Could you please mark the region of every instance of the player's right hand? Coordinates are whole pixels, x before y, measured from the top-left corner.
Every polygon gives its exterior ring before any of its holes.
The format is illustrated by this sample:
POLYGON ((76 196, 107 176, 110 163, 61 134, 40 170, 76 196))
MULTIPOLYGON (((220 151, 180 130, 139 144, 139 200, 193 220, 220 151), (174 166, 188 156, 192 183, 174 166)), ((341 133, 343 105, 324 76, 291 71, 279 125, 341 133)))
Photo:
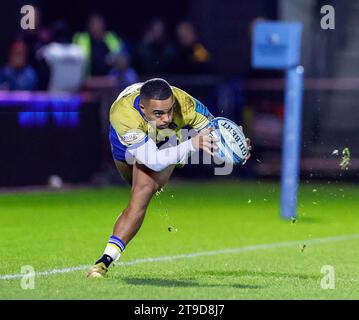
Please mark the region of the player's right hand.
POLYGON ((220 140, 210 135, 210 132, 216 130, 213 128, 209 128, 202 131, 196 136, 191 139, 193 147, 197 150, 201 149, 209 154, 213 156, 214 155, 214 151, 218 151, 218 147, 216 143, 220 140))

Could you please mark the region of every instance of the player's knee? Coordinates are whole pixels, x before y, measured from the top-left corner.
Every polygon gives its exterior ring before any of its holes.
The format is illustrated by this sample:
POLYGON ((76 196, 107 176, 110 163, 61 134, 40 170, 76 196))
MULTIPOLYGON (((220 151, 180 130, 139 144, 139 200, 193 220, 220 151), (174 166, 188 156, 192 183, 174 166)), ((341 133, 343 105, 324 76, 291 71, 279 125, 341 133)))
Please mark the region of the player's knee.
POLYGON ((146 196, 146 195, 151 196, 161 189, 163 187, 164 183, 162 183, 159 181, 153 181, 153 182, 138 186, 136 189, 138 190, 138 193, 141 193, 146 196))
POLYGON ((152 197, 155 193, 157 189, 157 186, 153 184, 148 184, 143 186, 139 185, 135 186, 132 190, 132 194, 130 203, 130 207, 134 210, 137 211, 146 210, 147 207, 152 197))
POLYGON ((169 177, 162 177, 158 179, 155 184, 154 189, 155 187, 155 192, 160 191, 167 183, 169 179, 169 177))
POLYGON ((153 188, 153 193, 155 193, 159 191, 165 186, 165 182, 163 182, 159 181, 161 182, 156 183, 153 188))

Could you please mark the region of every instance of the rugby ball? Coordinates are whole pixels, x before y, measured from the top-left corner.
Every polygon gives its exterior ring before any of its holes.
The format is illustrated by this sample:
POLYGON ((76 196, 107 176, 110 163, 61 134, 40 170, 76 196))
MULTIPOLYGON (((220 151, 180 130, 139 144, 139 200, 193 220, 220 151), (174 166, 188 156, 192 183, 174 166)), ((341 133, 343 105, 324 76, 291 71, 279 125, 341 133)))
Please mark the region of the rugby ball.
POLYGON ((245 136, 239 126, 232 121, 226 118, 222 117, 216 117, 211 120, 209 126, 216 129, 210 133, 212 136, 218 138, 220 142, 217 142, 219 149, 215 154, 216 157, 227 163, 230 163, 234 165, 243 164, 247 161, 245 159, 249 152, 248 147, 245 136))

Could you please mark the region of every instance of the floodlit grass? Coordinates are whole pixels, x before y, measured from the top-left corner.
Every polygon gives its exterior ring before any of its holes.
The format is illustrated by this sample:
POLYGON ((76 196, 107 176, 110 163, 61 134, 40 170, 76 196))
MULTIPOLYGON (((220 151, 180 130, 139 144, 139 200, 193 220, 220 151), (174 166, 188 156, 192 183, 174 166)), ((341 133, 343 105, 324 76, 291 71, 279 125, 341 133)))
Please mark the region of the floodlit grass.
POLYGON ((359 237, 349 237, 359 234, 359 188, 354 185, 317 183, 305 184, 300 187, 299 204, 299 216, 296 223, 279 218, 279 185, 274 183, 254 183, 240 182, 171 184, 158 196, 154 197, 141 230, 128 246, 121 260, 123 264, 111 268, 106 279, 88 279, 84 276, 87 265, 92 264, 102 253, 117 216, 126 205, 129 193, 129 188, 115 188, 72 190, 57 192, 10 194, 0 196, 0 299, 359 299, 359 237), (41 274, 35 277, 35 290, 25 290, 21 288, 21 278, 4 279, 5 275, 20 274, 23 265, 30 265, 38 272, 48 272, 52 270, 83 266, 81 270, 51 274, 41 274), (326 265, 333 266, 335 271, 335 288, 326 290, 321 288, 322 275, 321 268, 326 265), (171 257, 150 261, 146 258, 171 257), (322 243, 315 239, 325 239, 322 243), (188 256, 193 253, 201 254, 188 256))

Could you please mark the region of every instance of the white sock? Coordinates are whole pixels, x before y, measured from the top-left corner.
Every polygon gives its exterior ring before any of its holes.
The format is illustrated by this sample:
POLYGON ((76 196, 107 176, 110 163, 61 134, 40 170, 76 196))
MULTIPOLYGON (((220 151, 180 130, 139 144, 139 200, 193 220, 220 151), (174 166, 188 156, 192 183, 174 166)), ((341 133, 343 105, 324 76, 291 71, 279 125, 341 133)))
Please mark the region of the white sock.
POLYGON ((120 257, 121 255, 121 252, 118 247, 110 243, 108 243, 104 251, 104 255, 105 254, 111 257, 115 263, 120 257))

